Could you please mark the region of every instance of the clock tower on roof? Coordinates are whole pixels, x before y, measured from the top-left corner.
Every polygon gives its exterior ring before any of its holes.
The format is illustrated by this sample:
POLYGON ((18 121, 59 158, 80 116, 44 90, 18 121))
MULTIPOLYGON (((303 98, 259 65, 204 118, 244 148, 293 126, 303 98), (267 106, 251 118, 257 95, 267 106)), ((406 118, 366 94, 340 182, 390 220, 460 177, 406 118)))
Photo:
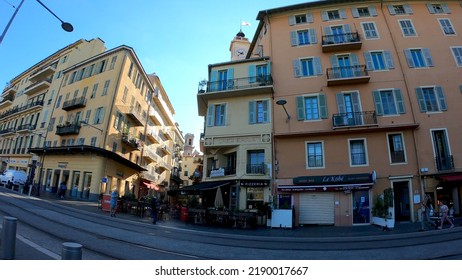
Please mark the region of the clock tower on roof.
POLYGON ((230 47, 231 57, 231 61, 246 59, 245 58, 249 49, 250 43, 248 39, 249 38, 246 38, 244 33, 240 30, 231 42, 230 47))

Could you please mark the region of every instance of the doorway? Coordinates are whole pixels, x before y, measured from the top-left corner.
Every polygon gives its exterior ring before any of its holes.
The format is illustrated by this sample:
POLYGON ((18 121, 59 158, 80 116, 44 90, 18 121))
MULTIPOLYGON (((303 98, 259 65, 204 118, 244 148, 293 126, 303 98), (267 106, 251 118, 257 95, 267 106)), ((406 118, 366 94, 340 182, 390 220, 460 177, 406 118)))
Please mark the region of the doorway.
POLYGON ((400 181, 396 182, 393 182, 394 202, 394 213, 395 221, 399 222, 400 221, 410 221, 410 206, 409 181, 400 181))

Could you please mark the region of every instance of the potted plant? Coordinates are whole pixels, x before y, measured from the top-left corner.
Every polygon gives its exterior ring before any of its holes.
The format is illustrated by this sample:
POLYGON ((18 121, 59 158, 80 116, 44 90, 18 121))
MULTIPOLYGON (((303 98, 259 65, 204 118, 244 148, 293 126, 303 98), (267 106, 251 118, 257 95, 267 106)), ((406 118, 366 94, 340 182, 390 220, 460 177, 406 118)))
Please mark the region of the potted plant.
POLYGON ((390 188, 384 190, 385 193, 376 195, 373 206, 372 211, 373 218, 372 219, 372 223, 383 227, 384 230, 389 229, 394 229, 393 206, 393 190, 390 188))

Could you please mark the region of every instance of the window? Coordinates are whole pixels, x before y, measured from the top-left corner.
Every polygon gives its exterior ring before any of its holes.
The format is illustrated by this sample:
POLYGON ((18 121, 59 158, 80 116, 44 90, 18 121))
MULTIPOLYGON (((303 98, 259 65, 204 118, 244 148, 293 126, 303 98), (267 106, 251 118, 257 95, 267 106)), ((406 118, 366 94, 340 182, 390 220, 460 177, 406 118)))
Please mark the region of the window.
POLYGON ((208 107, 207 120, 207 126, 225 126, 226 124, 226 104, 213 104, 208 107))
POLYGON ((451 47, 452 52, 454 56, 457 66, 462 67, 462 47, 451 47))
POLYGON ((101 73, 105 71, 106 65, 107 60, 102 60, 97 66, 96 70, 96 74, 97 74, 101 73))
POLYGON ((269 101, 267 100, 260 100, 258 101, 253 101, 249 102, 249 124, 251 124, 268 123, 269 121, 269 101))
POLYGON ((250 174, 265 174, 265 164, 264 166, 265 155, 264 150, 254 150, 252 151, 248 151, 248 156, 247 163, 248 161, 247 168, 247 173, 250 174))
POLYGON ((399 23, 404 37, 416 36, 417 35, 414 28, 413 24, 411 20, 400 20, 399 23))
POLYGON ((323 142, 306 142, 307 165, 307 168, 323 168, 324 166, 323 146, 323 142))
POLYGON ((109 89, 110 80, 106 80, 104 86, 102 93, 102 97, 103 96, 107 95, 108 87, 109 89))
POLYGON ((323 119, 328 117, 326 99, 324 94, 311 94, 313 95, 299 96, 297 98, 297 117, 299 121, 306 120, 316 120, 323 119))
POLYGON ((92 92, 90 97, 91 99, 95 98, 98 86, 98 83, 94 84, 93 87, 92 92))
POLYGON ((92 64, 86 71, 84 78, 87 78, 91 76, 93 72, 95 65, 96 64, 92 64))
POLYGON ((438 20, 443 31, 445 35, 455 35, 455 31, 449 19, 438 19, 438 20))
POLYGON ((246 209, 256 209, 260 206, 258 205, 263 205, 264 201, 264 188, 260 187, 248 187, 244 189, 246 189, 247 199, 246 209))
POLYGON ((130 64, 130 65, 128 73, 128 77, 130 77, 130 79, 133 71, 133 69, 134 65, 132 61, 130 64))
POLYGON ((95 146, 96 146, 97 137, 93 137, 92 136, 90 145, 94 147, 95 146))
POLYGON ((128 88, 126 87, 125 86, 124 91, 122 98, 122 102, 125 103, 127 102, 128 88))
POLYGON ((413 14, 413 10, 412 9, 409 5, 405 4, 403 5, 388 5, 388 8, 390 15, 406 15, 413 14))
POLYGON ((400 89, 389 89, 385 90, 379 90, 373 92, 375 105, 376 109, 376 113, 378 116, 387 115, 405 114, 405 109, 401 91, 400 89))
POLYGON ((117 151, 117 142, 113 142, 112 147, 112 152, 116 153, 117 151))
POLYGON ((85 142, 85 138, 78 138, 78 143, 77 141, 78 145, 84 145, 85 142))
POLYGON ((104 116, 104 107, 100 107, 96 109, 95 113, 94 124, 101 124, 103 122, 104 116))
POLYGON ((114 123, 114 128, 120 131, 122 126, 123 117, 122 113, 118 112, 116 112, 114 123))
POLYGON ((236 170, 237 154, 238 153, 234 152, 232 153, 224 155, 226 156, 226 161, 227 163, 225 169, 225 175, 232 175, 236 174, 236 170))
POLYGON ((439 86, 433 87, 422 87, 416 88, 417 99, 418 99, 420 110, 422 112, 434 112, 445 111, 447 110, 447 106, 444 95, 443 88, 439 86))
POLYGON ((450 13, 450 10, 447 4, 427 4, 427 7, 431 15, 432 14, 446 14, 450 13))
POLYGON ((110 70, 114 69, 117 58, 117 56, 113 56, 115 57, 112 57, 109 70, 110 70))
POLYGON ((371 7, 367 7, 351 8, 351 9, 353 17, 357 18, 360 17, 366 17, 377 16, 377 12, 374 6, 369 6, 371 7))
POLYGON ((319 57, 311 57, 313 58, 309 58, 297 59, 293 61, 294 72, 294 76, 297 77, 309 77, 322 75, 322 68, 321 61, 319 57))
POLYGON ((333 10, 335 11, 329 11, 327 12, 329 20, 335 20, 340 19, 340 15, 338 10, 333 10))
POLYGON ((56 106, 56 108, 59 108, 61 103, 62 97, 62 95, 61 95, 57 97, 59 98, 58 99, 56 103, 57 103, 56 106))
POLYGON ((307 19, 306 15, 296 15, 295 18, 295 22, 296 24, 300 24, 307 23, 307 19))
POLYGON ((388 51, 372 51, 370 52, 365 52, 364 54, 367 67, 368 71, 378 71, 385 70, 394 69, 394 63, 390 52, 388 51))
POLYGON ((363 22, 362 25, 364 32, 365 39, 375 39, 379 38, 376 26, 374 22, 363 22))
POLYGON ((362 166, 367 165, 367 158, 365 144, 365 140, 363 139, 355 139, 353 140, 349 140, 350 160, 350 165, 355 166, 362 166))
POLYGON ((388 139, 388 144, 390 156, 390 161, 392 164, 397 163, 402 163, 406 162, 403 137, 401 133, 396 133, 398 134, 389 134, 387 135, 388 139))
POLYGON ((410 68, 416 68, 431 67, 433 66, 433 62, 429 49, 424 48, 422 49, 406 49, 404 50, 407 61, 410 68))
POLYGON ((303 30, 293 31, 291 33, 291 45, 294 46, 302 46, 304 45, 317 44, 316 31, 315 29, 305 29, 307 30, 303 30))
POLYGON ((337 10, 325 11, 321 12, 321 16, 323 21, 329 21, 336 20, 345 19, 347 18, 346 13, 346 11, 342 9, 337 10))

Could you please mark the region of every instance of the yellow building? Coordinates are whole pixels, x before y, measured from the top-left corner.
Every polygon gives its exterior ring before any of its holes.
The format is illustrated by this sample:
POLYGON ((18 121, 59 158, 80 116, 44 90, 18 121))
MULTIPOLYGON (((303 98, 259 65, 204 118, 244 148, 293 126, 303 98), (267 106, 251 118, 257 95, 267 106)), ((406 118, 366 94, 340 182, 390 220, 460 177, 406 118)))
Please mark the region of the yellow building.
MULTIPOLYGON (((459 1, 432 2, 428 1, 333 1, 312 2, 260 11, 256 17, 260 21, 245 60, 266 59, 271 62, 274 98, 269 100, 273 115, 274 147, 273 163, 276 204, 294 206, 296 224, 323 224, 341 226, 368 224, 372 222, 372 210, 375 198, 389 188, 393 189, 394 197, 389 219, 400 223, 419 220, 420 200, 426 192, 436 200, 443 199, 452 201, 456 214, 461 212, 462 192, 462 153, 459 109, 462 105, 462 40, 458 34, 462 29, 462 8, 459 1)), ((238 115, 236 109, 229 108, 227 115, 238 115)))
MULTIPOLYGON (((254 209, 266 203, 271 203, 272 145, 272 124, 271 120, 273 84, 271 77, 271 67, 268 57, 260 57, 248 59, 244 59, 250 43, 241 30, 233 40, 230 47, 231 55, 231 61, 209 65, 209 81, 200 85, 199 92, 197 96, 199 115, 205 117, 205 129, 203 139, 203 147, 204 160, 202 182, 196 185, 197 190, 204 187, 209 190, 221 188, 225 208, 235 210, 254 209)), ((214 201, 210 198, 202 204, 206 207, 214 206, 214 201)))
POLYGON ((120 195, 133 195, 137 197, 147 194, 152 189, 161 193, 170 185, 170 172, 175 161, 174 146, 183 144, 182 136, 173 118, 175 112, 157 76, 146 74, 133 49, 127 46, 121 46, 107 51, 99 38, 89 41, 81 40, 61 50, 30 68, 10 82, 10 86, 4 90, 2 96, 5 101, 0 104, 11 103, 1 107, 3 115, 27 104, 24 116, 18 114, 0 118, 0 124, 6 133, 1 134, 2 156, 5 160, 4 168, 26 170, 34 181, 40 184, 42 191, 56 192, 60 183, 65 182, 70 197, 96 200, 102 194, 106 194, 116 188, 120 195))

